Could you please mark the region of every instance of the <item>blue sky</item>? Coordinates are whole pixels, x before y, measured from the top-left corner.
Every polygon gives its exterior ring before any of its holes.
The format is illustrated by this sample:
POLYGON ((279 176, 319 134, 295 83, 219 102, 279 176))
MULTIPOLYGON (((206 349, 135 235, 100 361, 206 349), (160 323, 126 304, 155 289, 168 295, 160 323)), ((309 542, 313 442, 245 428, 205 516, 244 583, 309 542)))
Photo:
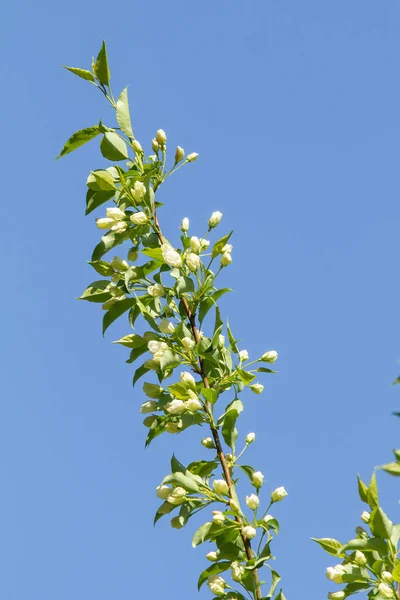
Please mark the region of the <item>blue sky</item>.
MULTIPOLYGON (((176 533, 166 521, 151 527, 157 503, 153 489, 168 471, 168 459, 174 450, 182 461, 205 455, 194 435, 159 439, 145 452, 139 407, 143 394, 131 388, 132 367, 124 363, 126 351, 109 343, 127 330, 118 325, 102 340, 100 309, 74 300, 94 277, 86 262, 98 237, 93 218, 84 218, 85 181, 89 170, 103 165, 96 142, 61 161, 53 161, 70 133, 102 120, 111 125, 112 114, 94 88, 60 68, 61 63, 88 68, 104 37, 108 44, 115 94, 128 84, 136 136, 145 144, 163 126, 172 144, 201 154, 197 163, 169 182, 159 194, 166 207, 161 215, 165 232, 175 232, 182 216, 188 216, 199 234, 213 209, 225 213, 221 231, 235 227, 233 262, 222 282, 236 289, 222 304, 238 338, 254 357, 270 347, 279 350, 279 375, 267 380, 264 396, 248 396, 241 432, 255 431, 258 438, 247 458, 266 474, 265 490, 285 484, 290 496, 275 510, 283 530, 274 548, 287 597, 320 600, 331 587, 324 574, 331 558, 310 541, 310 536, 350 539, 363 508, 356 495, 356 472, 368 479, 374 466, 389 460, 398 440, 398 421, 389 414, 400 406, 399 391, 389 385, 400 370, 398 269, 400 212, 398 155, 400 86, 398 75, 400 5, 396 1, 238 0, 195 3, 122 1, 116 5, 99 1, 58 3, 22 1, 4 4, 0 10, 3 120, 0 153, 3 170, 3 273, 1 362, 4 370, 0 425, 1 492, 0 596, 9 600, 102 600, 147 597, 182 600, 195 595, 195 581, 202 565, 203 548, 190 549, 191 528, 176 533)), ((394 521, 399 521, 398 481, 380 474, 382 503, 394 521)))

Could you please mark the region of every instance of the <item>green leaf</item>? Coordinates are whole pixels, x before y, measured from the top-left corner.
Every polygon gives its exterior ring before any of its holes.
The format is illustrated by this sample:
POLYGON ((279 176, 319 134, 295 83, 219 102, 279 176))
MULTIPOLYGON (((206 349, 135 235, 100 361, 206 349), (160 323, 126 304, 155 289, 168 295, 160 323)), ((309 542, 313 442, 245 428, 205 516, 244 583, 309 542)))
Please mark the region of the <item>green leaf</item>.
POLYGON ((100 146, 101 152, 104 157, 109 160, 114 161, 126 160, 129 156, 127 146, 125 142, 117 133, 113 132, 106 132, 103 137, 100 146))
POLYGON ((392 462, 381 466, 380 468, 386 472, 392 475, 396 476, 400 476, 400 464, 396 462, 392 462))
POLYGON ((385 539, 389 539, 392 533, 393 526, 393 522, 391 521, 380 507, 378 507, 372 511, 369 523, 371 530, 375 536, 385 539))
POLYGON ((129 106, 128 97, 128 88, 125 88, 121 93, 119 97, 117 102, 116 117, 118 124, 122 131, 130 138, 134 138, 131 122, 129 106))
POLYGON ((179 297, 183 294, 193 292, 195 291, 194 283, 192 279, 190 277, 186 277, 182 276, 183 277, 178 277, 175 287, 177 296, 179 297))
POLYGON ((260 367, 255 370, 258 372, 260 372, 272 374, 276 374, 277 372, 278 371, 274 370, 268 368, 262 367, 260 367))
POLYGON ((100 134, 100 130, 98 126, 95 126, 83 129, 76 132, 66 141, 57 159, 68 154, 73 151, 85 144, 96 137, 100 134))
POLYGON ((87 264, 89 264, 100 274, 104 276, 110 276, 114 274, 114 270, 112 266, 107 262, 105 261, 100 260, 96 261, 92 261, 87 264))
POLYGON ((233 450, 238 436, 238 432, 235 426, 235 424, 239 415, 243 409, 243 405, 240 400, 236 400, 231 403, 229 410, 225 414, 222 426, 222 433, 225 443, 233 450))
POLYGON ((161 359, 160 360, 160 367, 162 371, 173 369, 181 364, 181 357, 170 350, 168 348, 162 355, 161 359))
POLYGON ((218 461, 194 461, 188 465, 188 469, 190 472, 203 478, 209 477, 218 467, 219 465, 218 461))
POLYGON ((227 328, 228 338, 233 352, 238 353, 239 351, 238 347, 237 346, 236 341, 233 335, 228 321, 227 323, 227 328))
POLYGON ((233 229, 231 232, 220 239, 214 244, 212 251, 212 258, 214 258, 221 253, 222 249, 229 240, 233 232, 233 229))
POLYGON ((395 380, 392 385, 396 385, 400 383, 400 376, 398 376, 395 380))
POLYGON ((92 261, 95 261, 101 259, 103 255, 116 246, 120 244, 127 239, 127 235, 123 234, 117 234, 113 232, 109 232, 101 238, 101 240, 94 249, 92 255, 92 261))
POLYGON ((141 250, 141 253, 146 255, 147 256, 156 260, 156 261, 163 262, 162 249, 159 247, 156 248, 150 248, 146 250, 141 250))
POLYGON ((112 175, 106 170, 97 170, 95 171, 91 171, 86 183, 87 187, 95 191, 115 191, 116 189, 112 175))
POLYGON ((104 85, 109 85, 111 77, 108 65, 108 59, 107 54, 106 45, 105 41, 103 41, 101 49, 97 57, 95 65, 93 67, 94 72, 98 80, 104 85))
POLYGON ((351 540, 345 544, 339 549, 338 554, 342 554, 344 552, 348 550, 355 550, 359 549, 365 551, 376 551, 384 555, 387 551, 387 543, 381 538, 374 537, 369 539, 367 538, 358 538, 351 540))
POLYGON ((358 490, 360 498, 362 501, 368 504, 368 488, 364 482, 361 479, 359 475, 357 475, 358 485, 358 490))
POLYGON ((134 387, 137 381, 150 370, 151 369, 149 369, 143 365, 142 365, 137 369, 136 370, 133 378, 132 385, 134 387))
POLYGON ((200 326, 209 311, 216 303, 220 297, 229 292, 232 291, 230 288, 224 288, 214 292, 214 293, 209 296, 205 298, 200 302, 198 315, 200 326))
POLYGON ((275 598, 275 600, 286 600, 286 598, 282 591, 280 591, 278 595, 275 598))
POLYGON ((225 571, 229 569, 231 565, 231 561, 223 561, 215 563, 203 571, 200 575, 198 582, 198 590, 200 590, 202 586, 207 580, 210 575, 215 575, 225 571))
POLYGON ((247 475, 251 483, 253 483, 253 475, 255 471, 255 469, 249 465, 235 465, 239 468, 247 475))
POLYGON ((376 473, 374 472, 371 478, 370 485, 369 485, 367 498, 369 506, 373 509, 379 506, 379 500, 377 482, 376 477, 376 473))
POLYGON ((165 501, 158 509, 155 516, 154 520, 154 524, 156 524, 158 520, 162 518, 165 514, 170 514, 174 509, 178 507, 165 501))
POLYGON ((95 302, 102 303, 109 299, 110 295, 108 291, 106 293, 106 288, 110 285, 110 281, 106 280, 99 280, 91 283, 82 294, 78 299, 86 300, 91 302, 95 302))
POLYGON ((192 540, 192 547, 195 548, 206 540, 211 528, 212 528, 213 524, 212 522, 208 522, 204 524, 203 524, 195 533, 192 540))
POLYGON ((246 385, 250 384, 255 378, 255 376, 251 373, 239 368, 237 368, 236 371, 243 383, 246 385))
POLYGON ((338 541, 334 539, 328 538, 311 538, 311 539, 319 544, 324 550, 333 555, 336 556, 338 555, 338 551, 342 546, 342 544, 338 541))
POLYGON ((88 81, 94 82, 94 76, 92 72, 85 69, 77 68, 75 67, 71 67, 63 65, 63 69, 64 68, 69 71, 81 78, 88 81))
POLYGON ((103 192, 99 191, 95 191, 88 188, 86 196, 86 206, 85 215, 89 214, 94 210, 109 200, 114 196, 115 191, 105 191, 103 192))
POLYGON ((201 387, 201 392, 206 401, 210 403, 210 404, 214 404, 217 400, 219 395, 217 391, 213 389, 209 388, 207 388, 201 387))
POLYGON ((136 302, 136 298, 127 298, 117 302, 104 314, 103 321, 103 336, 110 325, 119 317, 133 306, 136 302))
POLYGON ((118 340, 113 342, 115 344, 119 344, 129 348, 136 348, 144 346, 147 346, 147 343, 145 339, 139 335, 135 334, 130 334, 118 340))
POLYGON ((272 597, 281 578, 279 574, 275 571, 271 569, 271 573, 272 581, 271 586, 268 593, 266 597, 267 599, 272 597))
POLYGON ((394 570, 393 568, 392 575, 394 580, 399 583, 400 581, 400 560, 396 560, 394 566, 394 570))

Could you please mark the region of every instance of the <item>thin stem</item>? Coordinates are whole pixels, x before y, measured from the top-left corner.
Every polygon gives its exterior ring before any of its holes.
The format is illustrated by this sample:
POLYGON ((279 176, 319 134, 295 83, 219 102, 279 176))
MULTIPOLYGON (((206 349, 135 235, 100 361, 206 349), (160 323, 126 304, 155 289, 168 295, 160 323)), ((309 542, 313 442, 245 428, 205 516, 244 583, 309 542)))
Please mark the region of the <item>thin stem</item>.
MULTIPOLYGON (((234 487, 231 475, 222 446, 219 434, 212 417, 212 405, 206 401, 206 411, 210 417, 210 427, 217 453, 218 458, 221 465, 224 476, 229 489, 229 494, 230 498, 234 498, 234 487)), ((196 344, 200 341, 199 332, 196 325, 196 315, 190 309, 187 299, 183 297, 182 301, 196 344)), ((252 572, 255 589, 255 600, 262 600, 262 593, 259 581, 258 569, 254 569, 252 572)), ((199 357, 200 374, 205 388, 211 388, 207 375, 203 358, 199 357)), ((166 242, 161 230, 155 206, 153 206, 154 216, 154 222, 157 234, 161 244, 166 242)), ((254 556, 250 541, 240 533, 245 549, 247 559, 251 560, 254 556)), ((242 525, 242 520, 239 516, 234 517, 238 523, 242 525)))

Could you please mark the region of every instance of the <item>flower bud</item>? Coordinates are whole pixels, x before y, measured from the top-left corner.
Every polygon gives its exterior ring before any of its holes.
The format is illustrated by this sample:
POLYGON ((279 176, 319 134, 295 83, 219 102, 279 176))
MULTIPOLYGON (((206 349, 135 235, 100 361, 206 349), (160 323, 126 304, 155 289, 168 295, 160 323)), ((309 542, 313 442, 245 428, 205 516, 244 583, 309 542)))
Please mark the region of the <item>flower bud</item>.
POLYGON ((157 497, 164 500, 171 494, 172 490, 169 486, 165 485, 161 485, 156 487, 156 493, 157 497))
POLYGON ((199 399, 197 397, 195 398, 191 398, 185 402, 186 409, 190 411, 190 412, 194 412, 202 409, 203 407, 199 399))
POLYGON ((272 515, 268 514, 264 516, 262 520, 266 523, 267 523, 272 520, 274 520, 274 517, 272 515))
POLYGON ((188 231, 190 223, 188 218, 186 217, 182 219, 181 225, 180 227, 181 231, 185 232, 188 231))
POLYGON ((216 227, 220 222, 223 216, 221 212, 217 211, 214 211, 208 221, 208 224, 210 229, 216 227))
POLYGON ((277 359, 278 357, 278 353, 274 350, 273 350, 265 352, 260 359, 264 362, 274 363, 277 359))
POLYGON ((162 146, 166 143, 167 139, 167 137, 165 132, 163 129, 159 129, 156 134, 156 139, 160 146, 162 146))
POLYGON ((254 527, 250 526, 245 526, 244 528, 243 526, 242 533, 243 537, 249 540, 253 539, 256 535, 256 530, 254 527))
POLYGON ((147 215, 143 212, 136 212, 130 216, 130 221, 136 225, 143 225, 147 223, 147 215))
POLYGON ((189 337, 185 337, 181 340, 182 342, 182 344, 186 351, 187 350, 191 350, 195 346, 195 342, 190 338, 189 337))
POLYGON ((245 439, 246 443, 249 444, 253 443, 255 441, 256 437, 255 433, 253 432, 249 433, 248 433, 245 439))
POLYGON ((171 334, 175 331, 175 327, 173 323, 164 317, 160 322, 159 324, 159 328, 162 333, 167 334, 171 334))
POLYGON ((225 252, 221 257, 221 266, 224 267, 225 267, 232 263, 232 257, 230 253, 229 252, 225 252))
POLYGON ((271 498, 272 502, 278 502, 284 499, 288 494, 284 487, 283 486, 276 488, 271 494, 271 498))
POLYGON ((259 499, 257 495, 253 494, 249 495, 251 496, 246 496, 246 503, 248 507, 252 510, 256 510, 258 508, 259 504, 259 499))
POLYGON ((106 210, 106 217, 112 219, 116 221, 119 221, 125 218, 125 212, 120 209, 117 207, 108 207, 106 210))
POLYGON ((186 162, 194 162, 198 157, 198 153, 193 152, 188 155, 186 159, 186 162))
POLYGON ((137 153, 143 153, 143 149, 139 141, 137 140, 133 140, 132 142, 132 146, 133 150, 137 153))
POLYGON ((394 593, 393 588, 385 583, 380 583, 378 587, 379 594, 383 597, 386 598, 392 598, 394 597, 394 593))
POLYGON ((169 503, 175 506, 183 503, 186 497, 186 490, 178 485, 172 492, 168 497, 167 500, 169 503))
POLYGON ((337 565, 334 567, 328 567, 326 571, 326 574, 327 578, 334 582, 338 584, 343 583, 343 575, 346 571, 343 565, 337 565))
POLYGON ((175 164, 176 164, 183 160, 185 153, 183 148, 179 146, 177 146, 175 154, 175 164))
POLYGON ((240 508, 238 502, 234 499, 230 499, 229 503, 230 505, 231 510, 236 513, 240 512, 240 508))
POLYGON ((132 262, 134 262, 137 260, 139 253, 138 254, 138 249, 137 247, 133 247, 129 250, 128 255, 128 260, 132 262))
POLYGON ((159 144, 157 140, 158 139, 153 138, 152 141, 152 147, 153 151, 157 153, 159 149, 159 144))
POLYGON ((191 272, 196 272, 199 268, 201 263, 200 258, 197 254, 193 253, 189 253, 186 257, 186 263, 191 272))
POLYGON ((225 336, 221 334, 218 336, 219 346, 223 347, 225 344, 225 336))
POLYGON ((332 592, 328 593, 328 600, 343 600, 346 596, 345 592, 341 591, 336 591, 338 592, 332 592))
POLYGON ((262 487, 264 481, 264 477, 263 473, 259 471, 255 471, 252 476, 252 480, 255 487, 258 488, 262 487))
POLYGON ((185 383, 193 387, 194 385, 195 387, 195 380, 194 378, 189 372, 185 371, 180 374, 180 378, 181 382, 185 383))
POLYGON ((190 246, 193 252, 197 253, 198 254, 200 252, 201 248, 201 244, 199 238, 196 236, 192 236, 190 239, 190 246))
POLYGON ((225 519, 225 518, 224 514, 220 511, 213 511, 213 519, 212 519, 215 524, 221 525, 224 523, 225 519))
POLYGON ((172 528, 179 529, 183 528, 184 526, 184 520, 182 516, 176 516, 171 519, 170 523, 172 527, 172 528))
POLYGON ((381 574, 381 578, 383 582, 388 583, 392 583, 393 579, 392 573, 388 571, 383 571, 381 574))
POLYGON ((207 560, 211 561, 209 562, 214 562, 218 560, 218 553, 214 551, 210 551, 206 556, 207 560))
POLYGON ((180 254, 168 244, 164 244, 161 246, 163 259, 165 263, 175 268, 180 268, 182 265, 182 259, 180 254))
POLYGON ((168 413, 173 414, 179 414, 185 411, 186 407, 185 403, 181 400, 175 399, 168 403, 165 407, 168 413))
POLYGON ((117 233, 122 233, 126 230, 128 226, 127 222, 123 221, 117 221, 111 228, 111 230, 117 233))
POLYGON ((245 361, 249 359, 249 355, 247 350, 241 350, 239 353, 239 358, 241 361, 245 361))
POLYGON ((250 385, 250 389, 255 393, 257 394, 261 394, 263 392, 264 388, 265 387, 261 384, 258 383, 250 385))
POLYGON ((153 400, 145 402, 141 405, 140 412, 143 414, 145 414, 153 412, 157 407, 157 402, 153 400))
POLYGON ((234 561, 231 565, 232 573, 232 579, 237 582, 241 581, 246 571, 243 565, 241 565, 238 561, 234 561))
POLYGON ((182 420, 178 419, 180 420, 176 421, 168 422, 165 426, 166 431, 171 434, 173 434, 178 433, 181 429, 183 425, 182 420))
POLYGON ((129 267, 128 263, 124 260, 121 258, 117 256, 115 256, 111 261, 111 266, 117 271, 126 271, 129 267))
POLYGON ((114 223, 115 225, 115 220, 110 218, 99 218, 97 219, 96 220, 96 226, 100 229, 109 229, 114 223))
POLYGON ((211 437, 206 437, 201 440, 201 444, 206 448, 210 449, 214 449, 215 447, 214 443, 211 437))
POLYGON ((213 485, 213 487, 216 493, 220 495, 229 495, 229 489, 228 485, 226 481, 222 479, 218 480, 214 480, 213 485))
POLYGON ((165 293, 165 289, 162 284, 157 283, 153 285, 152 285, 147 288, 147 292, 150 296, 155 297, 160 297, 164 295, 165 293))
POLYGON ((226 252, 231 253, 233 248, 233 245, 231 244, 226 244, 222 247, 221 252, 222 254, 226 252))
POLYGON ((361 516, 361 520, 366 523, 369 523, 370 517, 370 513, 366 511, 364 511, 361 516))
POLYGON ((208 582, 207 584, 211 592, 216 596, 221 596, 225 595, 225 591, 226 583, 224 579, 221 576, 217 575, 210 575, 208 578, 208 582))
POLYGON ((133 188, 131 188, 130 192, 134 199, 139 204, 144 197, 146 193, 146 188, 143 182, 137 181, 135 181, 133 188))
POLYGON ((367 559, 364 553, 358 550, 356 550, 354 559, 356 563, 360 566, 365 566, 367 563, 367 559))
POLYGON ((210 241, 206 239, 202 238, 199 239, 200 245, 200 250, 202 251, 206 250, 209 246, 210 245, 210 241))
POLYGON ((156 420, 157 422, 157 416, 155 415, 150 415, 143 420, 143 425, 148 428, 152 428, 151 427, 156 420))

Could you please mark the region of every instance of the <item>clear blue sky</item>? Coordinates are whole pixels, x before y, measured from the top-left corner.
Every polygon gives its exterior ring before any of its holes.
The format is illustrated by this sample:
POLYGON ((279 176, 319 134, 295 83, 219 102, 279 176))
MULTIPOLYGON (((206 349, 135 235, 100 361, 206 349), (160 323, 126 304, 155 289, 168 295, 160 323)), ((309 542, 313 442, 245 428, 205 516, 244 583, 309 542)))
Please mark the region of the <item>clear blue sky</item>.
MULTIPOLYGON (((167 520, 153 529, 152 520, 157 504, 153 489, 168 470, 168 459, 174 449, 182 461, 205 453, 189 435, 160 439, 146 452, 138 408, 143 397, 131 388, 132 367, 124 363, 126 351, 109 343, 128 330, 117 326, 102 340, 100 309, 74 300, 95 276, 85 263, 98 236, 92 217, 84 218, 85 181, 89 170, 102 165, 97 142, 61 161, 53 160, 70 134, 102 119, 110 124, 111 112, 93 87, 59 68, 62 63, 88 68, 104 37, 108 43, 115 93, 129 83, 133 120, 138 138, 145 144, 163 126, 172 142, 201 155, 197 163, 170 182, 161 193, 167 208, 162 215, 165 231, 173 232, 183 216, 202 226, 213 209, 224 212, 224 229, 235 228, 233 263, 223 280, 237 291, 222 304, 238 336, 253 356, 272 347, 280 352, 278 376, 267 379, 264 396, 249 395, 241 432, 256 431, 258 439, 248 456, 266 475, 266 490, 284 484, 291 495, 276 509, 283 531, 274 548, 288 599, 303 598, 321 600, 331 587, 324 576, 331 559, 309 540, 310 536, 350 539, 363 509, 354 487, 356 472, 368 479, 375 465, 388 461, 399 439, 399 422, 389 414, 400 406, 399 391, 389 385, 400 370, 399 297, 400 204, 399 139, 400 128, 399 37, 400 6, 397 1, 355 0, 262 0, 118 2, 70 0, 64 3, 19 1, 0 8, 2 80, 2 142, 0 146, 3 203, 2 394, 0 426, 1 489, 0 597, 9 600, 100 600, 160 597, 170 600, 198 597, 194 587, 204 549, 190 549, 191 530, 171 531, 167 520)), ((399 521, 398 481, 381 475, 383 507, 399 521)))

